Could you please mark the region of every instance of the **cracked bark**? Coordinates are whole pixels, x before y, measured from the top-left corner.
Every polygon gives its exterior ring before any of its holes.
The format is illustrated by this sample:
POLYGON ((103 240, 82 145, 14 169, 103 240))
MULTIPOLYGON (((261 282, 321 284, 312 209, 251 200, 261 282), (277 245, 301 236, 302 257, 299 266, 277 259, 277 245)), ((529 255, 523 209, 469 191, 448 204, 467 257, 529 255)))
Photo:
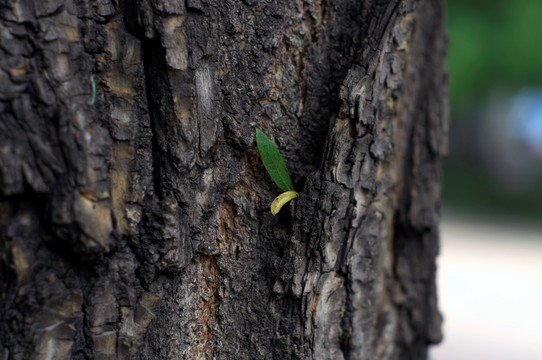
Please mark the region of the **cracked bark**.
POLYGON ((441 1, 313 0, 177 1, 167 0, 21 1, 0 1, 0 359, 424 359, 429 344, 440 341, 440 316, 436 305, 435 260, 438 250, 440 160, 446 150, 446 128, 443 15, 441 1), (255 148, 254 127, 260 127, 280 147, 300 196, 273 218, 268 207, 279 191, 266 174, 255 148), (92 74, 97 84, 96 101, 90 106, 92 74))

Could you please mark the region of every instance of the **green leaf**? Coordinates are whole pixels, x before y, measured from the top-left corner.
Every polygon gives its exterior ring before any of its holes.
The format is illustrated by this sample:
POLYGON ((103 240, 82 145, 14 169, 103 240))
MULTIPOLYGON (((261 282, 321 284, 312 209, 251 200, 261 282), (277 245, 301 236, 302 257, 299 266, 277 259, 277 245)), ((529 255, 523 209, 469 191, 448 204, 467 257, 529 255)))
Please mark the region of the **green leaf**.
POLYGON ((277 148, 272 141, 270 141, 264 133, 258 129, 256 129, 256 142, 264 165, 270 176, 281 189, 285 191, 293 191, 294 189, 288 172, 285 165, 284 161, 277 148))
POLYGON ((271 214, 276 215, 286 203, 293 199, 297 197, 298 193, 295 191, 288 191, 281 194, 276 198, 274 200, 271 205, 271 214))

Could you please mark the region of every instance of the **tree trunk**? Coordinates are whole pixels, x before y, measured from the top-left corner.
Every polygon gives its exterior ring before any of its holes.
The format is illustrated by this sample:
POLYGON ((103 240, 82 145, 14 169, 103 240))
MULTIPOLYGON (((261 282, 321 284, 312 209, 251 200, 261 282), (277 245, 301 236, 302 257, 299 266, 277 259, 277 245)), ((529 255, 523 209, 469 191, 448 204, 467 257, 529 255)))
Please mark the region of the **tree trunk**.
POLYGON ((0 359, 426 359, 428 345, 440 341, 440 316, 436 307, 435 263, 438 247, 440 160, 446 148, 446 128, 443 15, 441 1, 395 0, 243 0, 151 0, 33 1, 0 1, 0 359), (262 129, 279 146, 300 196, 272 217, 268 205, 280 192, 265 171, 255 145, 255 127, 262 129))

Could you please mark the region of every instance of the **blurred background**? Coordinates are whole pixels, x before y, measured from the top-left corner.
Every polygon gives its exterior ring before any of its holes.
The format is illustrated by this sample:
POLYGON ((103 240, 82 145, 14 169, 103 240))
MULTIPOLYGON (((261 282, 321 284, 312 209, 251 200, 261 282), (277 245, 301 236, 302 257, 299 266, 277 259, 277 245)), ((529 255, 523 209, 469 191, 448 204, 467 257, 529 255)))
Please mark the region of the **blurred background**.
POLYGON ((446 0, 448 43, 447 69, 449 73, 450 129, 450 154, 444 165, 443 192, 443 218, 441 226, 441 254, 438 260, 439 301, 444 317, 444 342, 431 350, 430 360, 509 359, 542 360, 542 0, 446 0))

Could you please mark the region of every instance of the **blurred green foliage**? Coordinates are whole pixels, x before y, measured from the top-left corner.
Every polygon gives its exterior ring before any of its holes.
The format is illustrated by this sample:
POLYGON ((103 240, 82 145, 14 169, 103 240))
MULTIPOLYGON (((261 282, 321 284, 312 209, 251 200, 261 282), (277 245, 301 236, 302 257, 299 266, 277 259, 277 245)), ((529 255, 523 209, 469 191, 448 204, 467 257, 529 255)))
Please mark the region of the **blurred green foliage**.
POLYGON ((446 26, 449 36, 448 52, 446 65, 450 75, 449 84, 449 94, 452 113, 479 102, 490 89, 515 90, 526 86, 542 84, 542 0, 446 0, 447 20, 446 26))
MULTIPOLYGON (((487 99, 492 92, 513 94, 525 87, 542 87, 542 0, 445 0, 447 16, 446 24, 449 40, 446 64, 449 75, 449 96, 452 121, 458 122, 460 115, 467 123, 476 121, 473 110, 487 99)), ((452 152, 444 164, 443 197, 444 206, 458 210, 510 215, 527 219, 539 220, 542 215, 542 183, 528 191, 523 192, 508 188, 499 183, 475 157, 466 158, 457 156, 452 147, 452 152)))
POLYGON ((539 224, 542 216, 542 186, 535 187, 528 192, 516 191, 505 191, 502 186, 489 175, 485 170, 471 164, 458 162, 446 161, 444 165, 443 192, 443 203, 446 208, 463 212, 480 213, 497 216, 503 215, 539 224))

